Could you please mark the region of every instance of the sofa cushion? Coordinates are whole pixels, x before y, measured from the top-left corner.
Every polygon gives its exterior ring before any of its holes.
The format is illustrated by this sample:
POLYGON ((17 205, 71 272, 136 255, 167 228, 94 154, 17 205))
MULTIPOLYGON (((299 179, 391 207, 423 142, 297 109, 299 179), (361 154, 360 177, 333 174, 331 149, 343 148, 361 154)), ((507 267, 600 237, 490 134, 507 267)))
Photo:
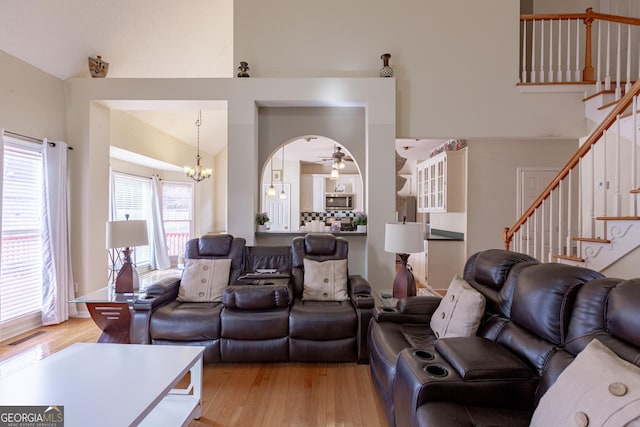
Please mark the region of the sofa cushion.
POLYGON ((475 335, 478 329, 485 307, 485 301, 484 296, 474 289, 465 281, 456 275, 452 281, 445 296, 443 298, 431 318, 430 326, 437 338, 469 336, 475 335))
POLYGON ((347 260, 331 260, 320 262, 304 259, 304 273, 303 296, 303 300, 328 301, 345 301, 349 299, 347 289, 347 260))
POLYGON ((357 316, 353 305, 349 302, 336 302, 304 301, 296 299, 290 309, 289 318, 289 336, 292 338, 301 338, 311 340, 335 340, 357 336, 357 316))
POLYGON ((158 340, 177 341, 193 341, 216 340, 220 338, 221 330, 220 314, 222 307, 220 303, 211 302, 201 303, 194 303, 188 302, 182 303, 175 300, 156 310, 150 320, 149 330, 151 338, 154 342, 158 340))
POLYGON ((179 290, 178 301, 185 302, 204 302, 221 301, 223 291, 229 281, 229 275, 231 264, 231 259, 189 259, 185 261, 185 266, 179 290))
POLYGON ((612 351, 597 340, 593 340, 560 375, 557 380, 542 398, 534 413, 531 426, 573 425, 622 426, 634 421, 640 423, 640 368, 620 358, 612 351))

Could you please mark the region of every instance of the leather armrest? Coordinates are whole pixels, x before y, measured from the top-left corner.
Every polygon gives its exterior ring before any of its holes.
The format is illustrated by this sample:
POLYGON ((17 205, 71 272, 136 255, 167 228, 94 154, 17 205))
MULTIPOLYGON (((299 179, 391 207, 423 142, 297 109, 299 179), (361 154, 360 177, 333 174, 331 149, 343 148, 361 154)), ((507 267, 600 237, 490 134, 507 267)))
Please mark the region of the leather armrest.
POLYGON ((402 313, 407 314, 432 315, 435 311, 441 301, 441 297, 429 296, 415 296, 401 299, 398 300, 396 304, 397 309, 402 313))
POLYGON ((151 296, 158 296, 166 294, 175 292, 177 298, 181 278, 169 277, 168 278, 162 279, 151 284, 145 289, 145 294, 151 296))
POLYGON ((160 306, 176 299, 177 298, 180 284, 180 279, 176 278, 166 278, 152 284, 145 289, 145 293, 140 295, 133 305, 134 310, 138 310, 142 311, 147 310, 153 310, 160 306))
POLYGON ((525 379, 532 378, 533 374, 530 368, 514 355, 500 345, 483 337, 472 336, 472 337, 445 338, 436 341, 435 347, 442 357, 448 361, 462 379, 467 380, 519 379, 525 379))
POLYGON ((378 322, 408 323, 419 324, 429 325, 431 318, 431 314, 416 314, 402 313, 398 308, 392 307, 375 307, 373 310, 373 317, 378 322))
POLYGON ((224 289, 222 302, 225 307, 243 309, 264 309, 285 307, 289 306, 292 300, 292 293, 287 285, 232 285, 224 289))
POLYGON ((370 309, 374 307, 375 303, 374 299, 371 295, 363 294, 355 294, 351 299, 355 307, 361 309, 370 309))
POLYGON ((359 275, 351 275, 349 277, 351 296, 360 294, 364 294, 371 295, 371 288, 369 282, 363 277, 359 275))

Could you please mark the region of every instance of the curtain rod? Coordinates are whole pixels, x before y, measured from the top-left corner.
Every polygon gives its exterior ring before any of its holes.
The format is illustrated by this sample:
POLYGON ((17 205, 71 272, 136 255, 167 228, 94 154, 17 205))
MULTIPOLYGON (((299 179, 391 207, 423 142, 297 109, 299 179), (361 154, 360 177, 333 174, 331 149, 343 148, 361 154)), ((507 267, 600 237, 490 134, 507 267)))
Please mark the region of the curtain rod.
MULTIPOLYGON (((43 144, 41 143, 45 142, 41 139, 29 136, 14 132, 6 130, 4 130, 4 133, 8 135, 25 139, 31 142, 43 144)), ((49 141, 48 140, 48 145, 51 147, 55 147, 57 143, 49 141)), ((70 150, 74 150, 72 146, 68 146, 69 151, 70 150)))

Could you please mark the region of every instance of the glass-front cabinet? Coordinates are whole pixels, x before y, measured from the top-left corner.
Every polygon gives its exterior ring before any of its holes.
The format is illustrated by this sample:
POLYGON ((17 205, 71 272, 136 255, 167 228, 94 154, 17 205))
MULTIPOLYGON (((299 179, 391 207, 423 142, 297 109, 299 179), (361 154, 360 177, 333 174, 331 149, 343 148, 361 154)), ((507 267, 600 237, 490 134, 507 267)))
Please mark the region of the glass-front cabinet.
POLYGON ((444 151, 422 162, 417 165, 418 212, 422 213, 431 212, 460 212, 464 210, 464 157, 466 150, 458 151, 444 151))

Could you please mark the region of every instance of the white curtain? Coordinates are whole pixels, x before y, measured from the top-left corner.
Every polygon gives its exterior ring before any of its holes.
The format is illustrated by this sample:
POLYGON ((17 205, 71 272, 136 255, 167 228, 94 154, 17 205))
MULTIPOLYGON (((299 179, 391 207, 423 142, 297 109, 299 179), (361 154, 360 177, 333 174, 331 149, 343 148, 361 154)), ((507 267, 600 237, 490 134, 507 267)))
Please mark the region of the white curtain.
POLYGON ((74 287, 71 263, 68 197, 68 174, 67 159, 68 145, 63 142, 57 142, 50 146, 46 138, 43 143, 44 181, 43 246, 44 251, 42 324, 47 325, 60 323, 77 314, 76 305, 67 302, 74 297, 74 287))
MULTIPOLYGON (((4 168, 4 146, 5 142, 4 137, 4 129, 0 127, 0 237, 2 234, 2 217, 3 207, 2 200, 3 190, 4 168)), ((1 245, 0 246, 0 253, 1 251, 1 245)), ((0 299, 0 305, 2 302, 0 299)), ((1 252, 0 255, 1 257, 1 252)))
POLYGON ((162 219, 162 209, 160 197, 160 183, 158 178, 155 174, 152 178, 151 188, 152 186, 152 204, 151 208, 152 212, 151 228, 153 247, 153 267, 157 269, 169 269, 171 265, 167 247, 163 220, 162 219))

